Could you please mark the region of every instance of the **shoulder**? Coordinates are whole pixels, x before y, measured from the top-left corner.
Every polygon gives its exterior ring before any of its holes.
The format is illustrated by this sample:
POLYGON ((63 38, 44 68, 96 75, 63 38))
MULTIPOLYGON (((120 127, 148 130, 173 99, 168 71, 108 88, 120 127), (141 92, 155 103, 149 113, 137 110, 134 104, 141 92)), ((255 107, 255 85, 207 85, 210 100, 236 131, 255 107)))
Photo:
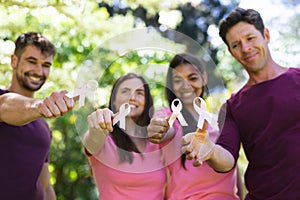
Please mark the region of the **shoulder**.
POLYGON ((0 95, 4 94, 9 92, 9 91, 4 89, 0 89, 0 95))
POLYGON ((289 69, 288 67, 287 74, 295 74, 300 76, 300 68, 290 67, 289 69))

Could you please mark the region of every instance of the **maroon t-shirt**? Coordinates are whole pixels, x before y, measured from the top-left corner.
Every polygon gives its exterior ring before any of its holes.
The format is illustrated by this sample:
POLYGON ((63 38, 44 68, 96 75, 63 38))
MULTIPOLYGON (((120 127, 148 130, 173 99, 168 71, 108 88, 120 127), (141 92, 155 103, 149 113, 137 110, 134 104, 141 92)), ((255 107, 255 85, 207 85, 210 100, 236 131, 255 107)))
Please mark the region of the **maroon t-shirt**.
MULTIPOLYGON (((0 199, 15 200, 39 200, 43 199, 43 192, 39 178, 43 164, 48 161, 48 157, 51 139, 51 133, 47 124, 43 119, 39 119, 23 126, 14 126, 1 122, 0 123, 0 158, 1 162, 0 167, 0 199)), ((7 92, 0 89, 0 95, 7 92)), ((21 110, 18 112, 26 112, 26 110, 21 110)))
POLYGON ((245 151, 246 156, 249 162, 245 177, 246 186, 249 192, 246 199, 280 200, 287 199, 291 200, 300 199, 300 68, 290 68, 287 72, 273 79, 248 87, 246 86, 230 98, 227 102, 227 109, 225 121, 218 143, 230 152, 236 160, 238 159, 239 147, 241 142, 245 151))

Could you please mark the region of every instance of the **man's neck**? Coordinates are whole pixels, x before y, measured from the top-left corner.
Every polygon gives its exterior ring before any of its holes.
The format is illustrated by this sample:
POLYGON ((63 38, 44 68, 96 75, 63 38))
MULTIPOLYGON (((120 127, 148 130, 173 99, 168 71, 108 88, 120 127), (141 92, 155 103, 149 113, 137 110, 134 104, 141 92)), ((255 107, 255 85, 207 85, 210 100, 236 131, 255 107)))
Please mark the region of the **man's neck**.
POLYGON ((7 87, 8 91, 22 95, 28 97, 32 98, 34 97, 34 93, 36 92, 32 91, 31 91, 18 87, 11 84, 10 84, 8 88, 7 87))
POLYGON ((272 63, 274 64, 270 67, 266 68, 265 69, 260 71, 256 73, 253 73, 249 75, 250 77, 247 83, 248 86, 254 85, 265 81, 271 80, 279 76, 284 73, 289 69, 284 67, 283 67, 275 63, 272 63))

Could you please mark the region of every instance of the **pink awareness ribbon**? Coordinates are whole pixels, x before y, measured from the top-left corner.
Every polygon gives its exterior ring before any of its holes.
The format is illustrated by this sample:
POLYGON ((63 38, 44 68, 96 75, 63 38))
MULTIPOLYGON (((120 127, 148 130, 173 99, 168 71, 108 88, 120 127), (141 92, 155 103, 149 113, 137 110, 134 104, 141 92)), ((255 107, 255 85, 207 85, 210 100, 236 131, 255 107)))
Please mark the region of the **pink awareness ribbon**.
POLYGON ((119 113, 114 117, 113 122, 113 124, 114 126, 117 122, 121 122, 119 124, 119 127, 125 130, 125 125, 126 119, 125 121, 126 116, 130 113, 130 107, 129 103, 125 103, 121 105, 119 109, 119 113))
POLYGON ((181 113, 182 108, 182 104, 180 100, 177 98, 173 100, 171 106, 172 113, 170 117, 168 122, 170 126, 171 127, 172 127, 175 120, 177 118, 181 125, 184 126, 188 126, 188 125, 183 116, 181 113), (175 106, 175 102, 178 102, 177 106, 175 106))
POLYGON ((98 87, 98 82, 95 80, 90 80, 80 88, 78 89, 76 89, 72 92, 67 93, 66 95, 68 98, 72 98, 78 96, 79 96, 79 107, 80 107, 84 106, 85 102, 85 97, 90 93, 92 93, 96 91, 98 87))
POLYGON ((199 117, 197 127, 201 129, 203 128, 204 122, 206 119, 208 123, 211 123, 212 121, 212 115, 208 112, 206 110, 206 103, 201 97, 197 97, 193 100, 193 104, 194 108, 199 115, 199 117), (196 102, 197 100, 200 101, 200 107, 196 102))

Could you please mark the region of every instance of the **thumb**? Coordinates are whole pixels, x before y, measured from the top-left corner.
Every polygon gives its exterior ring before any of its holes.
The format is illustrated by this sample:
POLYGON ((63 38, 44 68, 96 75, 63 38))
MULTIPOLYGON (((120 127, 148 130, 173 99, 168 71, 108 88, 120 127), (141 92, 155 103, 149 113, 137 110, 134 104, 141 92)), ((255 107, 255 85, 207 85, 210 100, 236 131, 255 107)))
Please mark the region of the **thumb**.
MULTIPOLYGON (((67 97, 69 98, 67 94, 70 93, 66 90, 62 90, 61 93, 67 97)), ((73 99, 74 101, 78 101, 80 96, 78 94, 77 96, 70 98, 73 99)))
POLYGON ((73 98, 74 101, 78 101, 80 96, 79 95, 74 97, 73 98))

